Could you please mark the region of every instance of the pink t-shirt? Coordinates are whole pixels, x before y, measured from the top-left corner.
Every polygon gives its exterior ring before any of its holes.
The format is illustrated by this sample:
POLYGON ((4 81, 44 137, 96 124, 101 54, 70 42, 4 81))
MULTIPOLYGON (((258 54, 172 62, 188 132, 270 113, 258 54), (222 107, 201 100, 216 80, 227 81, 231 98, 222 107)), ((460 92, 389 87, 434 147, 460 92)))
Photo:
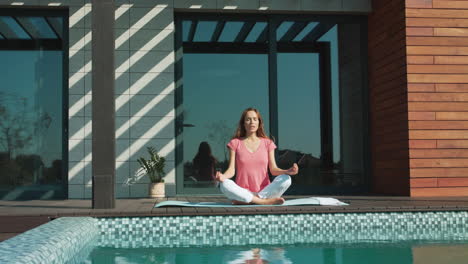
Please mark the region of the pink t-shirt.
POLYGON ((226 145, 231 149, 235 151, 236 173, 236 183, 240 186, 252 192, 258 192, 268 185, 270 182, 268 174, 268 153, 276 148, 276 146, 272 140, 264 138, 260 138, 261 141, 259 146, 255 152, 250 152, 245 145, 243 141, 237 138, 234 138, 226 145))

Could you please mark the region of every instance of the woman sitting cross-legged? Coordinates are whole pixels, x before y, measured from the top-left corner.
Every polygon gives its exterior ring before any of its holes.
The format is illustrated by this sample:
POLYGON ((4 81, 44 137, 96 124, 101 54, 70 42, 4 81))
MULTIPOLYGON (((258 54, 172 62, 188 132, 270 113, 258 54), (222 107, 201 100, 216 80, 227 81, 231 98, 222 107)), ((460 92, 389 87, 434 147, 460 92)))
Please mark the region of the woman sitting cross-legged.
POLYGON ((220 189, 225 196, 235 204, 258 204, 262 205, 281 204, 285 202, 281 195, 288 189, 291 184, 291 179, 289 175, 296 175, 298 172, 298 167, 296 163, 288 170, 284 170, 277 167, 274 155, 274 150, 276 146, 273 141, 266 136, 263 125, 263 121, 259 111, 253 108, 248 108, 243 112, 239 121, 236 133, 232 140, 227 145, 230 150, 230 159, 228 169, 223 173, 217 171, 216 179, 220 184, 220 189), (268 169, 275 178, 270 184, 268 169), (230 180, 236 173, 236 182, 230 180))

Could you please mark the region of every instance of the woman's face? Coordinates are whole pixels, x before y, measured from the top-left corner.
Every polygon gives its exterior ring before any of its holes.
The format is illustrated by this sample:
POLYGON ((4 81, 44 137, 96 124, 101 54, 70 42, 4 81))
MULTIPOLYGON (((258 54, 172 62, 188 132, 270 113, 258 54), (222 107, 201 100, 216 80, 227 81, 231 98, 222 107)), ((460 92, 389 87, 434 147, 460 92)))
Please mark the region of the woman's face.
POLYGON ((249 133, 254 133, 258 130, 259 124, 259 120, 257 115, 255 111, 248 111, 245 117, 244 122, 244 126, 248 134, 249 133))

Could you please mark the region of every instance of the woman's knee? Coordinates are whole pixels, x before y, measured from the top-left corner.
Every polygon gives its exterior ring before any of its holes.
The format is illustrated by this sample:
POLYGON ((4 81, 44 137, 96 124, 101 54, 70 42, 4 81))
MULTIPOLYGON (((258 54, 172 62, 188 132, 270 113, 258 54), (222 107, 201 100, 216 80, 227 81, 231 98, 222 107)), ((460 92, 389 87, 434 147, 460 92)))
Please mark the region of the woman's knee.
POLYGON ((227 179, 220 183, 220 189, 221 191, 228 199, 242 202, 246 203, 250 203, 252 201, 253 197, 252 193, 236 185, 234 181, 227 179))
POLYGON ((220 189, 223 193, 232 183, 232 180, 228 179, 223 180, 225 181, 219 183, 220 185, 220 189))
POLYGON ((285 174, 281 175, 280 175, 275 178, 275 182, 276 181, 280 182, 282 186, 287 187, 285 186, 289 187, 291 185, 292 181, 290 176, 285 174))

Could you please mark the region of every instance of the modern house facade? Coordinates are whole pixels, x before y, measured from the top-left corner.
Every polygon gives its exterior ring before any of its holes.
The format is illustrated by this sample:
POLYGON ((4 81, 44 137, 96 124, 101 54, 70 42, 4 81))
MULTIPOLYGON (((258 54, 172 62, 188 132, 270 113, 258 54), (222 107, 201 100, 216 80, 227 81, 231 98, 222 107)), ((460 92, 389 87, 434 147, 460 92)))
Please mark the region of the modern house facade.
POLYGON ((54 1, 44 0, 18 1, 0 0, 0 76, 4 85, 0 86, 1 150, 0 170, 2 199, 48 199, 55 198, 88 199, 100 193, 118 198, 147 197, 149 181, 140 171, 137 159, 145 156, 147 147, 155 147, 166 159, 166 192, 167 196, 219 194, 211 178, 212 172, 225 169, 227 163, 226 144, 233 134, 241 112, 248 107, 258 108, 264 119, 266 131, 278 145, 276 153, 279 166, 286 167, 298 162, 300 171, 288 193, 304 195, 341 195, 468 196, 468 78, 466 73, 468 53, 467 20, 468 6, 461 1, 414 0, 399 1, 341 0, 247 0, 160 0, 120 0, 99 2, 84 0, 54 1), (202 157, 215 157, 215 166, 208 168, 202 157))

